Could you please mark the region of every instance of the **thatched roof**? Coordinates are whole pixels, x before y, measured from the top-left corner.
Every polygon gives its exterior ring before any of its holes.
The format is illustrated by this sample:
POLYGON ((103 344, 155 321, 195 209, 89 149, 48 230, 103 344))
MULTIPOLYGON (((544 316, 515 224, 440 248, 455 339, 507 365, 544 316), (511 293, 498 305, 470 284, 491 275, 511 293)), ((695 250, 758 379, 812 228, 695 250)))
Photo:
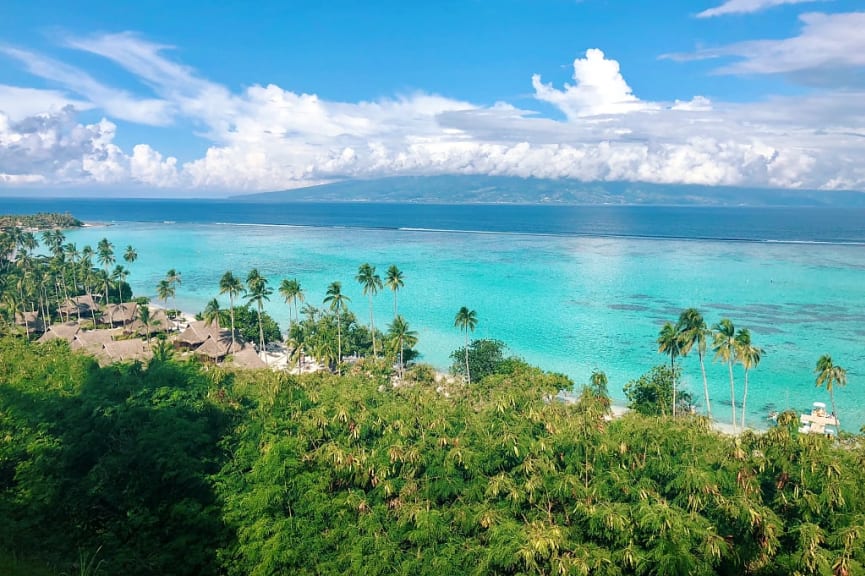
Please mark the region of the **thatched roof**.
POLYGON ((103 346, 103 355, 114 361, 143 360, 152 357, 152 352, 146 345, 144 341, 137 339, 124 340, 107 342, 103 346))
MULTIPOLYGON (((171 328, 172 322, 168 317, 164 309, 160 308, 151 308, 150 335, 167 331, 171 328)), ((143 336, 147 335, 147 329, 138 316, 137 318, 125 327, 124 331, 129 334, 137 334, 143 336)))
POLYGON ((98 307, 92 294, 86 294, 67 299, 59 306, 58 310, 65 314, 89 314, 98 307))
POLYGON ((231 365, 241 368, 252 369, 263 368, 267 367, 265 363, 258 355, 253 346, 249 345, 244 345, 242 349, 237 352, 232 354, 231 359, 231 365))
POLYGON ((94 353, 100 351, 106 343, 113 341, 113 337, 119 333, 117 330, 92 330, 90 331, 79 331, 76 335, 71 345, 72 350, 78 350, 83 349, 89 352, 94 353))
POLYGON ((71 343, 73 342, 76 336, 80 332, 80 328, 78 324, 74 322, 68 322, 70 323, 57 324, 50 326, 46 332, 37 340, 40 342, 46 342, 55 339, 61 339, 71 343))
POLYGON ((205 356, 213 360, 219 360, 225 357, 228 352, 228 346, 223 345, 213 338, 209 338, 194 350, 194 354, 205 356))
POLYGON ((110 304, 106 306, 103 315, 103 320, 115 324, 121 323, 125 324, 134 320, 137 316, 138 306, 134 301, 130 303, 116 304, 110 304))
POLYGON ((215 323, 208 325, 203 321, 194 321, 189 324, 187 328, 177 336, 175 342, 193 347, 200 345, 210 338, 219 340, 219 334, 220 330, 215 323))

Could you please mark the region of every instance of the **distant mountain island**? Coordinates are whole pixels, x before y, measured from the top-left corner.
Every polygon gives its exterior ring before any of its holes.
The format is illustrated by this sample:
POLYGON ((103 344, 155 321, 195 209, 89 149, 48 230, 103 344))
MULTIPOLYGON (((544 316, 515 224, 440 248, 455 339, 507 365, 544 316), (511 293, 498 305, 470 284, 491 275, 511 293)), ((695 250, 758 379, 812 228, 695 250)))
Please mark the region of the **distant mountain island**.
POLYGON ((495 176, 444 175, 395 177, 367 180, 351 180, 290 190, 232 196, 232 200, 267 203, 296 202, 347 202, 455 204, 563 204, 753 206, 840 206, 865 207, 865 193, 856 191, 828 191, 656 184, 632 182, 592 182, 495 176))

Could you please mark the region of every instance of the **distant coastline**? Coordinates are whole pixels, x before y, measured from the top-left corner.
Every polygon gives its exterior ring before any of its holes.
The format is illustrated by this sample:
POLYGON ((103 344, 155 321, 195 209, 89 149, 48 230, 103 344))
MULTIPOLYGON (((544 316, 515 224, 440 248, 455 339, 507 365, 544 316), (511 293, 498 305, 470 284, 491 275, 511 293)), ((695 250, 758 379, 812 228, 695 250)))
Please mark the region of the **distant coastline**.
POLYGON ((6 230, 16 228, 33 231, 38 231, 60 229, 69 229, 83 227, 85 223, 74 217, 68 212, 63 213, 51 212, 39 212, 31 214, 0 214, 0 230, 6 230))

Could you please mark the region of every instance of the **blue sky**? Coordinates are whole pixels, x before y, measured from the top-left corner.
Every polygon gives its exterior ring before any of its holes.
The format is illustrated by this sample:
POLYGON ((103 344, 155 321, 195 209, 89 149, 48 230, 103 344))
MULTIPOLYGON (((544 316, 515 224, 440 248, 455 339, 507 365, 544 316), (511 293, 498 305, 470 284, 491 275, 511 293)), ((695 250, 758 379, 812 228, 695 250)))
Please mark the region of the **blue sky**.
POLYGON ((387 1, 371 2, 333 0, 328 2, 16 2, 4 7, 0 27, 0 191, 76 187, 125 192, 157 191, 208 194, 290 188, 339 179, 411 174, 461 173, 752 186, 865 189, 865 14, 861 0, 667 0, 469 0, 428 3, 387 1))

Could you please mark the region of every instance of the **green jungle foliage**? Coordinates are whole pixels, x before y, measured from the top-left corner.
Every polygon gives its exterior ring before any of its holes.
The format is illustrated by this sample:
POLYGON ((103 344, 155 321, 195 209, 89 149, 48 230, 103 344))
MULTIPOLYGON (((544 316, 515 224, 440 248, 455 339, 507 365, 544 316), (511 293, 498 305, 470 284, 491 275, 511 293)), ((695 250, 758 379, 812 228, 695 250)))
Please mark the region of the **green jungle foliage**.
MULTIPOLYGON (((659 416, 671 414, 673 403, 673 389, 674 379, 679 380, 681 373, 679 367, 671 368, 665 365, 659 365, 654 367, 647 373, 635 380, 628 382, 624 387, 625 394, 628 399, 628 407, 642 414, 659 416)), ((680 390, 676 394, 676 405, 678 410, 684 413, 689 412, 693 397, 688 393, 680 390)))
MULTIPOLYGON (((506 346, 502 341, 493 339, 475 339, 468 344, 468 362, 471 377, 473 381, 478 381, 491 374, 506 371, 505 364, 511 359, 505 357, 506 346)), ((452 352, 450 356, 452 361, 451 372, 466 377, 466 366, 465 362, 466 348, 460 347, 452 352)))
POLYGON ((861 435, 839 441, 798 433, 795 415, 781 414, 778 426, 762 434, 719 435, 700 417, 649 417, 633 412, 610 422, 597 385, 573 405, 552 399, 572 382, 517 362, 471 386, 404 385, 392 389, 387 375, 354 373, 343 377, 322 373, 298 376, 266 371, 242 372, 165 360, 103 368, 59 343, 41 345, 10 338, 0 341, 0 567, 49 564, 54 574, 76 573, 82 558, 99 560, 102 574, 216 574, 252 576, 286 574, 720 574, 725 575, 862 574, 865 566, 865 449, 861 435))
POLYGON ((226 538, 212 482, 224 459, 219 443, 229 427, 229 412, 213 399, 209 382, 195 365, 153 362, 146 369, 137 363, 100 368, 91 357, 70 353, 65 343, 58 341, 39 346, 6 337, 0 344, 0 549, 54 564, 65 570, 78 559, 80 549, 92 554, 101 549, 104 574, 217 574, 215 547, 226 538))
MULTIPOLYGON (((234 308, 235 320, 235 328, 242 337, 249 342, 257 343, 259 339, 259 332, 258 313, 252 304, 248 304, 234 308)), ((266 312, 262 312, 261 317, 265 343, 282 341, 282 335, 279 327, 275 320, 266 312)), ((220 323, 223 328, 230 328, 230 320, 226 317, 222 317, 220 323)))
POLYGON ((37 214, 19 215, 0 215, 0 229, 24 228, 40 230, 58 228, 70 228, 83 226, 83 222, 73 217, 68 213, 35 213, 37 214))
MULTIPOLYGON (((338 355, 338 345, 341 341, 343 358, 350 356, 372 356, 372 336, 370 330, 358 321, 356 315, 350 311, 345 311, 338 315, 334 312, 307 305, 302 309, 303 317, 291 323, 287 335, 287 342, 295 355, 302 354, 312 356, 330 366, 336 366, 338 355), (340 320, 340 333, 337 329, 337 316, 340 320)), ((407 347, 404 355, 406 362, 415 357, 415 352, 407 347)), ((380 331, 376 330, 377 340, 381 345, 385 339, 380 331)))

